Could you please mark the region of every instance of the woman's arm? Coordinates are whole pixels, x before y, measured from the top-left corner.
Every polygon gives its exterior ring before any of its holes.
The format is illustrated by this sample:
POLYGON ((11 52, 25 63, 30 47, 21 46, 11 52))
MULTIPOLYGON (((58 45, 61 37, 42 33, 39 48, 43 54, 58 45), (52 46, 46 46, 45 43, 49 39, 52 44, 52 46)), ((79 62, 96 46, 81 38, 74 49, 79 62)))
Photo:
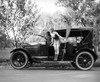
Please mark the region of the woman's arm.
POLYGON ((55 33, 60 39, 62 43, 63 43, 67 42, 66 38, 65 38, 61 36, 56 32, 55 33))

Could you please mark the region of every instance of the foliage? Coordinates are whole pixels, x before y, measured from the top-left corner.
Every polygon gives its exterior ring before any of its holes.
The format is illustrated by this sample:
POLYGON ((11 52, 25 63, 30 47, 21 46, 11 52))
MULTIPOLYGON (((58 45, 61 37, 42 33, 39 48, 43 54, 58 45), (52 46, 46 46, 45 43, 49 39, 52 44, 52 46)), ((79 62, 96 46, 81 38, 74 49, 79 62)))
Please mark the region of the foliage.
MULTIPOLYGON (((13 45, 17 47, 18 43, 23 43, 26 38, 33 33, 32 32, 32 31, 35 26, 37 21, 39 18, 39 14, 38 14, 39 12, 37 8, 37 6, 34 2, 33 5, 29 0, 27 4, 26 1, 27 0, 4 0, 4 2, 3 0, 1 4, 3 5, 0 5, 0 23, 1 29, 3 29, 6 34, 7 35, 9 35, 9 32, 12 32, 13 36, 12 38, 14 42, 13 41, 13 45)), ((11 36, 8 36, 10 38, 11 36)))
POLYGON ((89 26, 93 26, 94 24, 93 23, 94 21, 92 16, 88 15, 89 12, 88 11, 93 9, 93 7, 95 4, 96 3, 92 0, 58 0, 58 5, 60 2, 61 6, 62 6, 71 8, 74 12, 75 13, 71 15, 73 15, 72 18, 73 22, 75 22, 75 24, 80 24, 86 27, 89 26))

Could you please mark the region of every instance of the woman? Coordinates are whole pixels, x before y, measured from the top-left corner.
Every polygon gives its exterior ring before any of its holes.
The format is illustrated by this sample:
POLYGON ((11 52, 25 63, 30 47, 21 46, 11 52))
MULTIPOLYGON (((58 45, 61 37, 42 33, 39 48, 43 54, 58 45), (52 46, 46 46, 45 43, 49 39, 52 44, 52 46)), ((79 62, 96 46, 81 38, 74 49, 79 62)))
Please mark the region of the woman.
POLYGON ((60 45, 62 41, 65 42, 67 40, 65 39, 61 36, 55 31, 54 30, 53 28, 50 28, 50 33, 52 45, 54 46, 55 54, 54 60, 57 61, 58 58, 60 45))

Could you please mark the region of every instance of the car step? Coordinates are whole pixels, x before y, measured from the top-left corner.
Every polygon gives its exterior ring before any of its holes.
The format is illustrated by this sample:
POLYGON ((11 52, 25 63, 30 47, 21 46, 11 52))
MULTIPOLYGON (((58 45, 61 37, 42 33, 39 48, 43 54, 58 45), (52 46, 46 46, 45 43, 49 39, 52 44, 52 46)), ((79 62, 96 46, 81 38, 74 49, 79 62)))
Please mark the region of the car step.
POLYGON ((61 64, 66 63, 70 63, 72 61, 41 61, 41 63, 63 63, 61 64))
POLYGON ((38 67, 42 67, 40 66, 45 67, 43 66, 49 67, 55 66, 54 67, 58 66, 56 67, 61 66, 66 66, 71 67, 71 63, 70 62, 72 61, 43 61, 40 63, 33 63, 32 67, 33 66, 38 67))

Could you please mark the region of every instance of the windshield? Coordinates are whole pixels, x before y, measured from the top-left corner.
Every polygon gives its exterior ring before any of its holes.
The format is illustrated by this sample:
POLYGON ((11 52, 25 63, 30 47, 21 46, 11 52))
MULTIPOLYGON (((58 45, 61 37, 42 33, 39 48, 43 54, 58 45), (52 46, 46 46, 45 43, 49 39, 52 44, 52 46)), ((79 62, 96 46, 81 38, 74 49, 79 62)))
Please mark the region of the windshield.
POLYGON ((33 45, 36 44, 45 44, 46 43, 46 39, 38 35, 34 35, 36 36, 29 36, 31 37, 27 38, 26 43, 33 45))

